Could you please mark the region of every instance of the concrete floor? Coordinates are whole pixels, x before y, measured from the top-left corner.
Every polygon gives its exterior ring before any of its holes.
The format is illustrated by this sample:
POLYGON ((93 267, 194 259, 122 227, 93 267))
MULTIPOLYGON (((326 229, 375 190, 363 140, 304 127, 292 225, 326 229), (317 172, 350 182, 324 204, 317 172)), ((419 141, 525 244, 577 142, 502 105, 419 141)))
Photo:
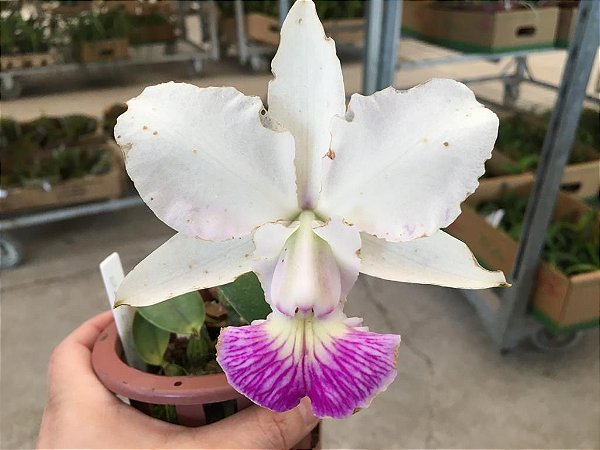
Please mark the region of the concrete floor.
MULTIPOLYGON (((347 314, 362 316, 373 331, 401 333, 403 338, 398 361, 399 375, 388 391, 377 398, 370 408, 344 421, 326 421, 324 428, 324 448, 600 448, 600 376, 598 330, 588 332, 576 348, 561 354, 542 354, 525 344, 506 356, 498 355, 473 310, 456 291, 434 287, 393 283, 362 276, 349 297, 347 314)), ((45 401, 45 368, 50 351, 67 333, 88 317, 107 308, 97 264, 112 251, 120 252, 126 271, 174 233, 144 207, 22 230, 14 235, 26 244, 27 260, 21 267, 1 273, 1 352, 0 383, 1 407, 0 448, 32 448, 45 401)), ((76 91, 47 93, 37 87, 36 95, 1 104, 3 115, 29 119, 42 112, 55 115, 70 112, 100 113, 110 102, 127 100, 148 84, 180 77, 172 68, 124 76, 118 88, 105 86, 76 91)), ((208 66, 204 76, 190 81, 202 85, 235 85, 247 94, 265 95, 268 74, 247 74, 231 63, 208 66)), ((491 63, 469 63, 434 69, 398 73, 397 86, 413 85, 434 76, 464 77, 497 72, 499 66, 491 63)), ((559 52, 532 58, 533 72, 551 83, 558 80, 565 55, 559 52)), ((553 95, 536 87, 525 87, 520 105, 552 105, 553 95)), ((348 62, 344 68, 348 93, 358 90, 360 82, 360 64, 348 62)), ((401 54, 408 59, 434 50, 408 40, 401 48, 401 54)), ((500 83, 487 83, 476 86, 478 95, 497 100, 501 99, 500 83)))

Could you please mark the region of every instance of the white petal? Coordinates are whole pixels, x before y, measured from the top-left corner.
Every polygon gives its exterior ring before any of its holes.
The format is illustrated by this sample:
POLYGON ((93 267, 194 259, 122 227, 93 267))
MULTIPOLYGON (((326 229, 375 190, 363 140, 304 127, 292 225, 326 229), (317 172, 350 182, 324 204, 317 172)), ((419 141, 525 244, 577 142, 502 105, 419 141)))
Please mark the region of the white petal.
POLYGON ((158 248, 135 267, 125 278, 118 288, 115 305, 124 304, 135 306, 145 306, 154 304, 191 291, 224 284, 232 281, 240 275, 252 271, 252 256, 254 245, 251 236, 216 242, 205 241, 179 233, 158 248))
POLYGON ((183 83, 167 83, 146 88, 141 95, 128 103, 128 111, 119 117, 115 131, 116 139, 126 154, 126 169, 144 200, 159 218, 176 230, 189 235, 211 240, 220 240, 244 236, 263 223, 295 215, 297 204, 295 183, 293 137, 287 132, 275 131, 264 111, 259 97, 246 97, 234 88, 201 88, 183 83))
POLYGON ((253 270, 259 279, 265 295, 265 299, 272 307, 274 303, 271 297, 273 275, 280 255, 284 248, 285 244, 288 239, 299 227, 299 221, 292 224, 272 223, 264 224, 255 231, 253 238, 255 245, 253 270))
POLYGON ((433 235, 408 242, 388 242, 365 233, 361 233, 362 242, 361 253, 361 272, 376 277, 394 281, 445 286, 454 288, 481 289, 506 285, 505 277, 501 271, 487 271, 480 266, 467 246, 459 240, 442 231, 439 231, 433 235))
POLYGON ((460 203, 479 186, 477 180, 484 172, 484 161, 490 158, 493 145, 497 135, 498 120, 495 114, 478 103, 470 90, 462 84, 451 80, 436 79, 407 91, 399 91, 389 88, 367 97, 355 95, 351 99, 346 119, 335 118, 332 127, 332 149, 336 158, 329 163, 329 171, 324 180, 319 209, 320 214, 340 216, 363 231, 391 241, 406 241, 431 234, 453 222, 460 213, 460 203))
POLYGON ((361 245, 361 239, 359 231, 355 227, 346 225, 341 219, 332 219, 326 225, 314 228, 313 232, 328 243, 339 267, 341 284, 341 301, 345 301, 348 294, 356 281, 358 277, 361 262, 359 256, 359 252, 361 245))
POLYGON ((326 37, 312 1, 296 1, 289 12, 282 27, 280 45, 272 63, 272 70, 275 77, 269 84, 268 97, 268 106, 270 115, 292 133, 295 139, 298 192, 300 203, 303 207, 308 208, 315 206, 321 183, 321 160, 328 152, 331 139, 330 127, 333 116, 345 113, 345 94, 340 63, 336 55, 334 42, 326 37))
POLYGON ((267 224, 259 228, 254 235, 256 247, 255 255, 258 260, 254 268, 265 291, 265 299, 278 311, 291 317, 298 311, 305 312, 313 311, 317 317, 328 315, 345 300, 347 294, 356 280, 360 261, 357 255, 360 244, 360 237, 357 230, 341 223, 332 221, 324 226, 315 221, 312 213, 308 211, 301 214, 300 223, 294 223, 289 227, 279 224, 267 224))

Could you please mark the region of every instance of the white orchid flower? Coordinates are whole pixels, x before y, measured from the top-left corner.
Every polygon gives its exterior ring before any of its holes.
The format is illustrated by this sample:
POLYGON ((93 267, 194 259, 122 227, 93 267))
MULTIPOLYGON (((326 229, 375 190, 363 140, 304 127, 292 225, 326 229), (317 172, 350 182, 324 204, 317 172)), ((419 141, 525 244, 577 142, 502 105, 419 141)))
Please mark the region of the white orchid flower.
POLYGON ((389 88, 370 96, 353 95, 346 111, 342 72, 333 41, 326 37, 311 0, 295 2, 281 29, 281 43, 271 66, 275 77, 268 86, 268 112, 257 97, 247 97, 233 88, 201 88, 179 82, 151 86, 129 103, 128 111, 120 117, 114 133, 126 156, 126 167, 144 201, 160 219, 179 232, 134 268, 118 289, 117 304, 150 305, 190 291, 224 284, 251 270, 257 274, 273 312, 267 319, 243 327, 223 329, 218 348, 218 360, 232 386, 259 405, 281 412, 297 405, 302 397, 309 396, 316 416, 343 418, 364 407, 393 381, 399 336, 375 334, 360 326, 361 319, 344 317, 341 308, 359 272, 388 280, 475 289, 504 285, 503 273, 481 269, 466 245, 440 230, 458 217, 461 203, 477 186, 497 135, 498 120, 494 113, 482 106, 466 86, 451 80, 437 79, 404 92, 389 88))

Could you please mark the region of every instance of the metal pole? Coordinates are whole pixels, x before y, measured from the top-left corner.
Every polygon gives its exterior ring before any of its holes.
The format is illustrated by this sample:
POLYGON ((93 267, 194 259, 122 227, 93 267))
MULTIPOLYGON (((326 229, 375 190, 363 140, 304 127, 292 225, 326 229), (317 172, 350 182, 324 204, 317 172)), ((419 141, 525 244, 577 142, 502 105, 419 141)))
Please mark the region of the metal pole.
POLYGON ((279 0, 279 24, 280 28, 282 26, 285 19, 289 10, 289 0, 279 0))
POLYGON ((245 64, 247 62, 249 54, 248 50, 245 27, 245 19, 244 8, 242 0, 235 0, 234 4, 235 10, 236 27, 238 44, 238 54, 239 60, 241 64, 245 64))
POLYGON ((375 92, 377 88, 377 73, 379 64, 382 24, 383 8, 383 0, 369 0, 366 7, 365 38, 366 36, 363 74, 363 83, 362 90, 364 95, 369 95, 375 92))
POLYGON ((183 1, 177 1, 177 23, 183 37, 188 40, 188 32, 186 22, 186 13, 187 5, 185 5, 183 1))
POLYGON ((13 229, 44 224, 52 222, 101 213, 115 211, 144 204, 141 198, 136 195, 131 196, 119 199, 68 207, 10 218, 0 220, 0 232, 13 229))
POLYGON ((376 87, 376 90, 381 90, 393 84, 395 77, 400 32, 400 28, 403 0, 384 0, 384 6, 383 21, 381 38, 379 64, 376 87))
POLYGON ((543 145, 535 182, 525 215, 522 234, 512 274, 513 287, 504 292, 499 320, 504 327, 503 341, 510 347, 511 334, 517 333, 523 322, 531 295, 543 247, 547 229, 551 219, 563 172, 572 147, 592 66, 599 43, 597 26, 600 9, 600 1, 586 1, 580 3, 576 29, 572 38, 555 106, 553 110, 543 145))
POLYGON ((208 4, 208 33, 210 37, 210 43, 211 47, 210 50, 211 58, 214 60, 220 60, 220 49, 218 31, 218 11, 215 2, 212 0, 208 4))

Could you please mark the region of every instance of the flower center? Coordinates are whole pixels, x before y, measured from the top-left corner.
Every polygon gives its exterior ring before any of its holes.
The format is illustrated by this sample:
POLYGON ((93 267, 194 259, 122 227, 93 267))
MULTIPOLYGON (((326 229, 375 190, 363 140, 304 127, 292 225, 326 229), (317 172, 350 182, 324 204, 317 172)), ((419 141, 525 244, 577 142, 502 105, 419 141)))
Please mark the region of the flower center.
POLYGON ((274 271, 271 289, 271 298, 275 300, 275 305, 279 311, 288 316, 314 314, 318 317, 323 316, 331 312, 340 301, 341 287, 340 271, 336 260, 328 243, 314 232, 314 228, 322 225, 312 210, 303 210, 298 217, 299 227, 286 241, 280 254, 274 271))

